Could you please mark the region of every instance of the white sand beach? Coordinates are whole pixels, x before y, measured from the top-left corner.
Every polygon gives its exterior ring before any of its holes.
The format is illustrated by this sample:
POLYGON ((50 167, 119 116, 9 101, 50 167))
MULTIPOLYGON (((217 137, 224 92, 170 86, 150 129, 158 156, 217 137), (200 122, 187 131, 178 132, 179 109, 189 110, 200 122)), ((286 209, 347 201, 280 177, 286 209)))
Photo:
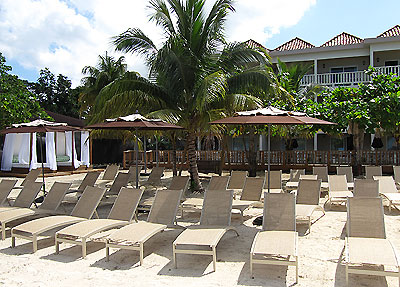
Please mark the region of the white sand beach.
MULTIPOLYGON (((106 262, 104 244, 88 242, 88 257, 82 260, 80 247, 62 243, 60 255, 55 255, 54 238, 44 238, 39 241, 39 251, 33 255, 31 243, 22 239, 16 239, 17 248, 11 248, 10 232, 8 231, 6 240, 0 242, 0 284, 6 286, 188 286, 345 286, 345 268, 340 263, 344 245, 346 214, 345 206, 333 208, 323 217, 313 224, 309 235, 306 231, 308 225, 298 224, 299 240, 298 250, 299 254, 299 284, 295 284, 295 267, 263 265, 255 265, 254 279, 250 278, 249 265, 249 251, 255 235, 259 229, 252 224, 254 217, 262 212, 262 208, 252 208, 245 211, 244 223, 238 211, 232 216, 232 223, 240 234, 239 238, 233 233, 226 233, 217 248, 217 270, 213 272, 211 256, 178 255, 178 269, 173 269, 172 256, 172 242, 182 230, 167 230, 145 243, 145 256, 143 266, 139 266, 139 257, 137 252, 125 250, 111 250, 110 262, 106 262)), ((391 277, 385 277, 350 275, 350 286, 393 287, 399 284, 398 279, 391 277)), ((400 251, 400 213, 394 210, 389 214, 385 207, 386 236, 391 239, 396 248, 400 251)), ((200 212, 185 213, 184 218, 178 217, 178 224, 185 226, 193 224, 199 221, 200 212)), ((50 177, 46 178, 47 188, 55 181, 69 181, 83 179, 84 173, 75 175, 50 177)), ((105 217, 110 209, 110 205, 99 207, 99 215, 105 217)), ((172 173, 167 171, 163 180, 167 183, 172 173)), ((142 213, 138 220, 145 220, 147 215, 142 213)), ((320 199, 322 204, 326 199, 320 199)), ((68 205, 67 210, 72 208, 68 205)))

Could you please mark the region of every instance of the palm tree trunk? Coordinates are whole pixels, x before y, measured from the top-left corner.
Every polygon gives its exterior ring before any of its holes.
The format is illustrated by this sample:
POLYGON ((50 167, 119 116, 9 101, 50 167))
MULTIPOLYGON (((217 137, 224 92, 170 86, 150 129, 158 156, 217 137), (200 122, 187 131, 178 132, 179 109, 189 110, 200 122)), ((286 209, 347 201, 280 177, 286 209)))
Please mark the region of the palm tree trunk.
POLYGON ((355 170, 355 175, 360 175, 362 172, 362 154, 365 132, 364 134, 364 129, 360 128, 358 124, 353 122, 348 126, 350 126, 350 130, 353 135, 353 141, 356 153, 355 170))
POLYGON ((187 138, 188 146, 188 153, 189 167, 189 171, 191 178, 192 183, 193 191, 202 192, 204 191, 199 176, 196 157, 196 137, 194 133, 192 132, 188 132, 187 138))

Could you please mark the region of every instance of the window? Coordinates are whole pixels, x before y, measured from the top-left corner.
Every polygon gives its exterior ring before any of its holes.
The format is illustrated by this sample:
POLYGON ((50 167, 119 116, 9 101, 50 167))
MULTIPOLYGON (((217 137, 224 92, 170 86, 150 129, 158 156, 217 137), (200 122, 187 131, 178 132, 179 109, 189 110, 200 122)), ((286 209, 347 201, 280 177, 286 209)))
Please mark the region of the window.
POLYGON ((337 67, 331 68, 331 73, 336 73, 351 72, 355 72, 357 71, 357 67, 353 66, 351 67, 337 67))
POLYGON ((385 66, 397 66, 399 65, 398 60, 388 60, 390 61, 385 61, 385 66))

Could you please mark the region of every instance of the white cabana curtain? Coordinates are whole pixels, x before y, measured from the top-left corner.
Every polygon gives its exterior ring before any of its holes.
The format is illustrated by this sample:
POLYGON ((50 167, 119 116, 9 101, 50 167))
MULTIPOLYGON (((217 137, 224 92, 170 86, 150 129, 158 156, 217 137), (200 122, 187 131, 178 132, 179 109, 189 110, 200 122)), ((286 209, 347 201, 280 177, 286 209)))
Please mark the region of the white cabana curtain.
POLYGON ((52 170, 57 170, 56 154, 55 147, 55 133, 53 132, 47 132, 46 135, 46 162, 48 167, 52 170))
POLYGON ((81 133, 81 160, 82 164, 87 166, 88 167, 90 166, 90 162, 89 147, 89 133, 88 131, 84 131, 82 132, 81 133))
POLYGON ((12 167, 13 153, 14 150, 15 134, 6 134, 4 143, 3 150, 1 165, 1 170, 4 171, 11 171, 12 167))
MULTIPOLYGON (((37 141, 36 133, 32 133, 32 154, 30 166, 29 170, 36 169, 38 167, 37 164, 37 148, 36 150, 37 143, 36 145, 37 141)), ((28 147, 29 145, 30 139, 28 142, 28 147)), ((23 144, 22 142, 21 146, 21 148, 23 144)), ((29 157, 28 160, 27 162, 29 162, 29 157)))
POLYGON ((72 133, 71 131, 67 131, 66 133, 65 131, 66 141, 66 154, 71 160, 72 162, 72 149, 74 149, 74 153, 73 151, 74 157, 74 168, 78 168, 80 166, 80 162, 77 159, 75 145, 73 145, 72 140, 72 133))
MULTIPOLYGON (((18 162, 21 164, 29 164, 30 154, 30 133, 22 133, 24 134, 20 134, 21 138, 21 142, 20 149, 18 153, 18 162)), ((34 133, 33 136, 33 142, 36 142, 36 133, 34 133)), ((36 153, 36 149, 32 149, 32 153, 36 153)))

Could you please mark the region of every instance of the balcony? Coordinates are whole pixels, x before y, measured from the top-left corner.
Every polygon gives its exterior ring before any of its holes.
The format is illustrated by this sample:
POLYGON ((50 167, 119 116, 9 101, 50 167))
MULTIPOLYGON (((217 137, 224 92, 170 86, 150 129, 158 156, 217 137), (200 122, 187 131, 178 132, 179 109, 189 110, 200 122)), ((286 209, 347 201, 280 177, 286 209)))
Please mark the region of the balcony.
MULTIPOLYGON (((315 84, 323 86, 333 87, 342 86, 355 86, 359 83, 365 83, 371 81, 370 76, 365 73, 365 71, 358 71, 356 72, 330 73, 320 74, 315 75, 313 74, 305 75, 301 81, 301 86, 306 86, 311 84, 315 84)), ((388 66, 386 67, 376 67, 377 74, 388 74, 392 73, 400 76, 400 66, 388 66)))

